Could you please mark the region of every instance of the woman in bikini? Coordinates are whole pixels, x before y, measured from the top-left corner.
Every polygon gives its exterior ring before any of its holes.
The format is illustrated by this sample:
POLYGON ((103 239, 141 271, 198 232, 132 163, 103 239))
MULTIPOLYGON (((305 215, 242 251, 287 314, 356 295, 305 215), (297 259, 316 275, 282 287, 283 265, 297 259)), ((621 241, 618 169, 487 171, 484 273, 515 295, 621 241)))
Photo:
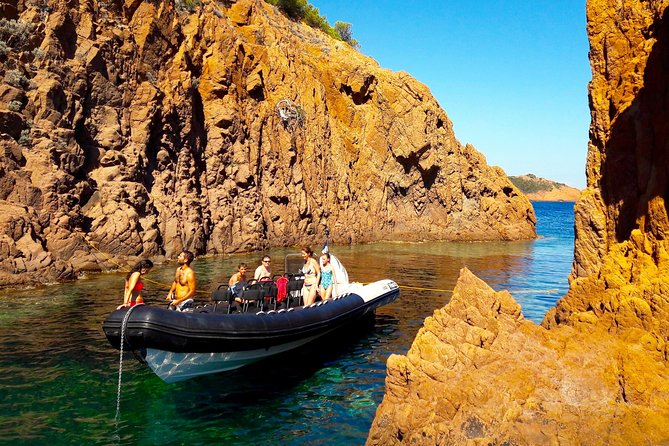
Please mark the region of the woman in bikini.
POLYGON ((336 283, 336 278, 333 267, 330 263, 330 257, 329 253, 324 253, 321 257, 321 279, 319 289, 319 294, 323 300, 330 299, 332 296, 334 283, 336 283))
POLYGON ((310 305, 314 303, 316 299, 318 286, 320 279, 320 268, 318 262, 313 257, 313 252, 310 247, 304 247, 301 252, 304 260, 304 265, 302 269, 305 278, 302 290, 302 294, 304 302, 304 306, 310 305))
POLYGON ((146 259, 147 260, 142 260, 136 264, 128 274, 125 280, 124 289, 124 303, 116 308, 119 309, 125 307, 131 307, 137 304, 144 304, 144 300, 141 295, 141 291, 143 290, 143 283, 141 280, 142 276, 149 273, 154 264, 150 260, 146 259))

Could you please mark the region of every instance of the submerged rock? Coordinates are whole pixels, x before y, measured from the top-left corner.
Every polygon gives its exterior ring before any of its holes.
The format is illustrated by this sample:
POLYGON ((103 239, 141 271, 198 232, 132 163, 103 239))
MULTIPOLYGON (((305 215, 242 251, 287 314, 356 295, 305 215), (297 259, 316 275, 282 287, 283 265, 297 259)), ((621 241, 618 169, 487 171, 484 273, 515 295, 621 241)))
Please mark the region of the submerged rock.
POLYGON ((426 87, 406 74, 383 69, 372 59, 310 27, 289 20, 265 1, 204 2, 191 12, 172 1, 91 2, 66 3, 53 0, 35 5, 17 2, 18 20, 32 31, 7 40, 11 44, 0 66, 6 74, 0 97, 0 132, 9 135, 0 142, 5 152, 19 153, 22 161, 13 163, 2 183, 0 213, 22 204, 32 216, 25 226, 10 221, 0 228, 6 246, 0 257, 5 283, 23 280, 30 267, 47 274, 26 249, 15 243, 27 233, 52 261, 55 277, 68 276, 82 268, 109 267, 107 259, 175 257, 184 247, 198 254, 218 254, 320 242, 328 226, 334 243, 355 243, 382 240, 506 240, 535 238, 535 217, 530 204, 499 168, 488 166, 480 152, 455 140, 450 120, 426 87), (277 104, 288 104, 280 113, 277 104))

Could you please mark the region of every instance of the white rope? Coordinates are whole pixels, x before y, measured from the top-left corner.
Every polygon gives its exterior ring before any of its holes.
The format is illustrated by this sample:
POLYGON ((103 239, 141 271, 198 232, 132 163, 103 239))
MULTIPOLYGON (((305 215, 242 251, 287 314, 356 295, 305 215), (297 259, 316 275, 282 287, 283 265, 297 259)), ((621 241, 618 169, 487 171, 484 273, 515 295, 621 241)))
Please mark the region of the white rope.
POLYGON ((131 313, 137 306, 137 305, 130 307, 124 316, 121 326, 120 341, 119 369, 118 378, 117 394, 116 409, 116 415, 115 417, 116 429, 118 433, 118 428, 120 413, 120 406, 121 392, 122 380, 124 343, 125 333, 128 318, 131 313))

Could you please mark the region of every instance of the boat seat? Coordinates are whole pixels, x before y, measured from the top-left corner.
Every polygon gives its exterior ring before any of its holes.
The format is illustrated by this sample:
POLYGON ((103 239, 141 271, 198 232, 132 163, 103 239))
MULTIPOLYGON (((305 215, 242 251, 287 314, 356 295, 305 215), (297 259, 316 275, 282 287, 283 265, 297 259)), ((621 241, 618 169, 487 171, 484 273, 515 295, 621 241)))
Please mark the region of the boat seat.
POLYGON ((258 282, 264 291, 264 297, 260 304, 264 310, 266 304, 269 306, 273 306, 273 309, 276 310, 277 306, 278 287, 276 282, 270 279, 268 280, 262 280, 258 282))
POLYGON ((262 302, 264 300, 265 292, 264 286, 260 282, 256 282, 246 286, 241 292, 238 296, 242 301, 242 312, 247 312, 249 307, 250 303, 255 303, 258 307, 262 302))
POLYGON ((293 298, 297 299, 297 303, 299 307, 302 296, 302 290, 304 283, 304 275, 290 275, 289 273, 288 278, 287 290, 286 303, 287 307, 290 308, 290 303, 293 298))
POLYGON ((216 312, 217 305, 221 302, 228 302, 228 315, 230 312, 232 303, 234 296, 229 286, 223 284, 218 287, 212 294, 212 301, 214 301, 214 305, 213 312, 216 312))

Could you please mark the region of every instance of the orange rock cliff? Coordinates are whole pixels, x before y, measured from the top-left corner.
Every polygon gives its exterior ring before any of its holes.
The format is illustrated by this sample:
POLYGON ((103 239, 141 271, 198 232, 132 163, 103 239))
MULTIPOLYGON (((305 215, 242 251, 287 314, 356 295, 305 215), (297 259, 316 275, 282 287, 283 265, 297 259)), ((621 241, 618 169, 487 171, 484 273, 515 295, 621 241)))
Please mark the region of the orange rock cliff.
POLYGON ((276 8, 260 0, 204 2, 192 11, 183 10, 183 2, 163 1, 11 0, 2 3, 0 62, 0 139, 2 162, 0 181, 0 286, 69 279, 82 270, 98 270, 107 258, 173 258, 184 248, 199 254, 217 254, 321 242, 327 226, 334 244, 384 240, 464 240, 527 239, 535 237, 535 218, 531 206, 499 168, 488 166, 480 152, 455 140, 451 122, 426 87, 405 74, 382 69, 370 58, 312 28, 286 19, 276 8), (291 101, 281 116, 276 106, 283 100, 291 101))
POLYGON ((495 292, 466 269, 462 272, 450 303, 427 319, 406 356, 389 357, 385 397, 379 408, 368 438, 368 445, 427 444, 526 445, 616 445, 669 444, 669 259, 666 233, 669 229, 666 195, 669 188, 667 125, 669 38, 668 1, 643 1, 589 0, 587 4, 588 31, 593 78, 589 88, 592 117, 587 162, 587 187, 576 206, 575 259, 570 279, 570 290, 545 317, 541 327, 524 319, 520 307, 507 292, 495 292))

